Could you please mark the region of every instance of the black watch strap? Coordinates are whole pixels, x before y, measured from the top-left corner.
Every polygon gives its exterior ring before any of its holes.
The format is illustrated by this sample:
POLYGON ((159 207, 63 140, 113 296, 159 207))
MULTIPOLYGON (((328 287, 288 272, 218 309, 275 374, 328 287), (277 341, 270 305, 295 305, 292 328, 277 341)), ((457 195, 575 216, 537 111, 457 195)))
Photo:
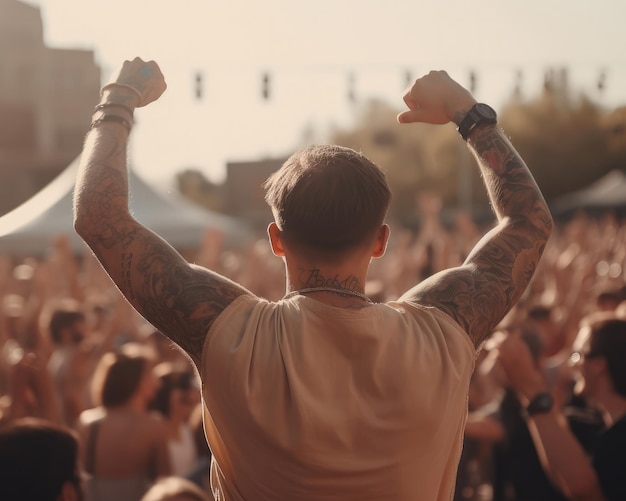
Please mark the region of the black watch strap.
POLYGON ((534 396, 531 400, 526 408, 526 413, 530 416, 541 414, 545 414, 549 413, 552 409, 554 405, 554 400, 551 394, 547 392, 541 392, 534 396))
POLYGON ((497 124, 497 115, 494 109, 483 103, 475 103, 460 123, 457 130, 464 140, 468 139, 469 135, 478 125, 485 124, 497 124))

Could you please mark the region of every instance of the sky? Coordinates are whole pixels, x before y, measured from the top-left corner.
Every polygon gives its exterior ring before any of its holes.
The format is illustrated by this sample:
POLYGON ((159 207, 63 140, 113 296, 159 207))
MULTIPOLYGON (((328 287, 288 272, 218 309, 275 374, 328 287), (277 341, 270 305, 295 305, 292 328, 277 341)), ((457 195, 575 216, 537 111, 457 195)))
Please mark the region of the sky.
POLYGON ((371 98, 383 99, 400 110, 408 73, 416 78, 432 69, 445 69, 462 84, 469 85, 470 71, 477 74, 476 98, 499 109, 508 99, 520 70, 523 96, 530 98, 539 92, 546 68, 568 68, 572 90, 584 92, 608 108, 626 104, 626 3, 622 0, 473 0, 219 0, 28 0, 42 11, 45 41, 51 47, 92 49, 105 80, 126 59, 140 57, 158 62, 169 86, 165 94, 156 102, 135 112, 136 124, 131 138, 130 158, 134 168, 144 179, 165 185, 171 183, 176 173, 188 168, 200 169, 211 181, 222 182, 226 162, 286 156, 305 142, 326 142, 333 128, 349 127, 358 117, 359 105, 371 98), (261 99, 262 73, 270 74, 271 99, 261 99), (203 99, 195 97, 195 75, 203 74, 203 99), (606 72, 606 89, 601 94, 595 86, 600 72, 606 72), (350 77, 354 83, 355 103, 347 99, 350 77))

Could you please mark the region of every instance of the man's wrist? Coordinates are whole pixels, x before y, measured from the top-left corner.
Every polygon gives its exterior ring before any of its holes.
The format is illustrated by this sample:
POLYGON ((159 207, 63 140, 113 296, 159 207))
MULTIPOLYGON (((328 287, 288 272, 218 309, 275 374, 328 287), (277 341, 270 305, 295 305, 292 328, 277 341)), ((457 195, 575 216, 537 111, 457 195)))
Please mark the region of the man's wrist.
POLYGON ((464 140, 468 140, 471 133, 476 129, 484 125, 493 125, 497 124, 497 114, 493 108, 486 104, 482 103, 475 103, 467 112, 460 122, 459 122, 457 130, 464 140))
POLYGON ((525 407, 530 404, 533 398, 541 394, 548 393, 549 391, 547 386, 543 378, 535 377, 528 380, 523 384, 518 384, 516 389, 521 402, 525 407))
POLYGON ((526 415, 530 417, 543 414, 549 414, 554 408, 554 399, 550 392, 546 391, 541 391, 533 396, 529 401, 525 408, 526 415))
POLYGON ((137 90, 129 86, 113 84, 114 85, 109 84, 104 87, 101 92, 101 98, 100 103, 120 104, 132 109, 136 108, 139 104, 140 100, 140 95, 137 90))
POLYGON ((459 126, 465 117, 476 103, 475 101, 470 103, 469 103, 456 111, 456 112, 453 113, 452 121, 458 126, 459 126))

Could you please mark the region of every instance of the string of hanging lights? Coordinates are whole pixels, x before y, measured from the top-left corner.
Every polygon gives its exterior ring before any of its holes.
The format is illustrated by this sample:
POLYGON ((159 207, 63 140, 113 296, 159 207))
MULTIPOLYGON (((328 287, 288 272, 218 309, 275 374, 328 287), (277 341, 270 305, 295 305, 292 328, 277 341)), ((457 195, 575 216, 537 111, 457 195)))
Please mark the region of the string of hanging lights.
MULTIPOLYGON (((274 80, 279 71, 275 70, 262 70, 259 75, 260 83, 260 90, 259 97, 264 101, 271 101, 275 97, 274 86, 274 80)), ((357 71, 341 69, 336 71, 341 71, 345 73, 346 83, 345 97, 350 104, 358 101, 358 79, 357 71)), ((197 71, 192 74, 193 86, 193 92, 195 99, 202 100, 206 93, 206 71, 197 71)), ((606 92, 608 76, 608 70, 602 65, 597 71, 597 75, 594 86, 595 90, 601 95, 606 92)), ((480 78, 478 72, 474 69, 468 69, 467 74, 467 79, 465 83, 468 89, 474 94, 479 88, 480 78)), ((515 95, 520 95, 524 76, 523 70, 513 69, 513 91, 515 95)), ((400 80, 405 87, 411 84, 416 73, 413 69, 399 69, 401 75, 400 80)), ((557 71, 553 68, 544 69, 544 85, 549 86, 557 71)), ((306 71, 311 73, 328 71, 329 68, 313 68, 300 68, 296 71, 302 72, 306 71)), ((560 72, 567 72, 564 68, 560 72)))

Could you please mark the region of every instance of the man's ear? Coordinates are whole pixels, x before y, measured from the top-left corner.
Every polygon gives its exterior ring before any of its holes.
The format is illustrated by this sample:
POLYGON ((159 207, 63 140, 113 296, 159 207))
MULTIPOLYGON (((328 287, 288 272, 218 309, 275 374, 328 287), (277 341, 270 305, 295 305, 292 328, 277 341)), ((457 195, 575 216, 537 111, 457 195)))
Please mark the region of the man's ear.
POLYGON ((374 247, 372 253, 372 258, 380 258, 385 254, 390 234, 390 228, 387 224, 383 224, 378 231, 374 247))
POLYGON ((279 257, 284 257, 285 254, 282 242, 280 236, 281 231, 278 227, 274 221, 268 225, 267 231, 269 239, 270 244, 273 254, 279 257))

